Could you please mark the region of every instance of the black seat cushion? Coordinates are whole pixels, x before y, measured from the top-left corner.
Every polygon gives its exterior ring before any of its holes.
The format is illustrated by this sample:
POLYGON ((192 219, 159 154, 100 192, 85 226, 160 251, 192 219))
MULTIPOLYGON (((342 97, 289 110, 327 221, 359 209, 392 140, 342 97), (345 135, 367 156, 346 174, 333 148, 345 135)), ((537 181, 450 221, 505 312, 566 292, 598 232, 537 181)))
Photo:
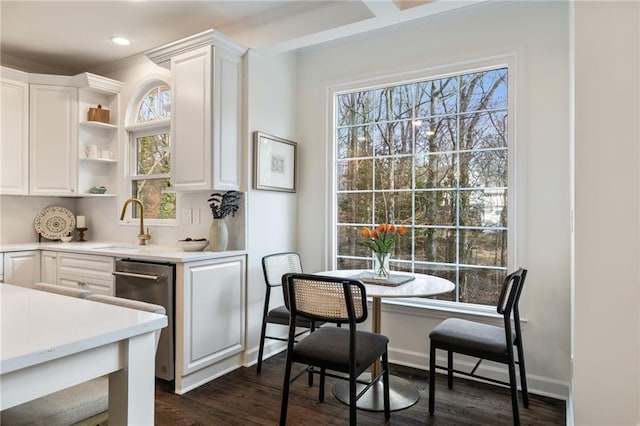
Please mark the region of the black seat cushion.
MULTIPOLYGON (((327 326, 319 329, 309 335, 294 346, 293 357, 294 361, 327 368, 331 370, 349 373, 349 328, 340 328, 327 326)), ((356 331, 356 376, 368 368, 372 363, 386 351, 388 339, 385 335, 363 331, 356 331)))
POLYGON ((429 336, 432 342, 459 347, 465 347, 469 349, 469 353, 479 352, 500 355, 506 354, 507 350, 505 330, 501 327, 455 318, 450 318, 445 320, 433 329, 429 336))
MULTIPOLYGON (((290 311, 283 305, 269 311, 267 317, 267 321, 271 323, 286 325, 289 325, 290 311)), ((299 327, 310 328, 311 326, 311 321, 303 316, 298 316, 295 324, 299 327)), ((315 325, 318 326, 324 323, 316 321, 315 325)))

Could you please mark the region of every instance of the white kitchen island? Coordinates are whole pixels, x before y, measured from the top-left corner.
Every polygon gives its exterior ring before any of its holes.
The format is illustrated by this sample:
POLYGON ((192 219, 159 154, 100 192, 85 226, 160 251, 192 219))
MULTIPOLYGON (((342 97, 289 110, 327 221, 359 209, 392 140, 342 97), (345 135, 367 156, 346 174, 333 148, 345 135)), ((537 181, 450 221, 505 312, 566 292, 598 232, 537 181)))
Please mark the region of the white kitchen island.
POLYGON ((23 277, 19 284, 27 286, 39 281, 47 282, 74 288, 88 289, 95 293, 115 295, 115 285, 111 275, 115 259, 126 258, 154 262, 167 262, 176 264, 174 324, 175 348, 175 393, 183 394, 242 366, 246 356, 245 334, 246 330, 246 252, 242 250, 219 252, 201 251, 185 252, 176 246, 166 245, 154 245, 142 246, 119 242, 104 242, 61 243, 55 242, 0 245, 0 255, 4 255, 4 278, 6 282, 23 277))
POLYGON ((155 331, 168 325, 166 316, 45 292, 8 284, 0 284, 0 332, 0 409, 5 409, 98 377, 109 375, 109 424, 117 425, 138 424, 154 424, 154 393, 155 331))

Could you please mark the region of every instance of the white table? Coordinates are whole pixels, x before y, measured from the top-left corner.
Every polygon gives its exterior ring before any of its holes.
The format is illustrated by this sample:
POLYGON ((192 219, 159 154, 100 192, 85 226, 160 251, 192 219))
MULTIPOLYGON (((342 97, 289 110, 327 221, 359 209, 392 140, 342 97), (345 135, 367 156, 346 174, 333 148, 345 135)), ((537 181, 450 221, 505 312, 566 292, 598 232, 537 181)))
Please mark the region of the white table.
POLYGON ((168 325, 166 316, 31 289, 7 284, 0 284, 0 356, 0 409, 6 409, 80 383, 109 374, 109 425, 150 425, 154 424, 155 362, 155 331, 168 325))
MULTIPOLYGON (((439 277, 428 275, 395 271, 390 272, 395 275, 411 275, 416 279, 394 287, 371 284, 364 282, 367 296, 372 298, 372 332, 381 333, 381 298, 397 298, 424 297, 447 293, 454 290, 455 286, 452 282, 439 277)), ((399 377, 390 375, 390 398, 391 412, 410 407, 418 401, 419 397, 417 389, 409 382, 399 377)), ((357 407, 368 411, 384 411, 382 384, 379 382, 368 390, 357 402, 357 407)), ((316 274, 345 278, 355 277, 362 272, 369 272, 365 270, 335 270, 319 272, 316 274)), ((335 396, 344 403, 349 404, 349 397, 348 382, 337 382, 333 390, 335 396)), ((374 377, 379 373, 381 367, 379 362, 376 362, 371 370, 374 377)))

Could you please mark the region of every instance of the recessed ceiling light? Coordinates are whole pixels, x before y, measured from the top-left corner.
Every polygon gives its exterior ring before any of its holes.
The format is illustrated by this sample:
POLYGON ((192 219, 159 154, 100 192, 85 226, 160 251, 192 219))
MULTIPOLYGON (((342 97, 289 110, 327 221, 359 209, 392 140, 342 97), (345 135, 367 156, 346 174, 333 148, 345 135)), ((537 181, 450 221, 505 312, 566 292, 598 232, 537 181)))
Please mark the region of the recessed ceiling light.
POLYGON ((115 44, 121 45, 125 46, 130 45, 130 41, 124 37, 115 36, 110 38, 110 40, 115 44))

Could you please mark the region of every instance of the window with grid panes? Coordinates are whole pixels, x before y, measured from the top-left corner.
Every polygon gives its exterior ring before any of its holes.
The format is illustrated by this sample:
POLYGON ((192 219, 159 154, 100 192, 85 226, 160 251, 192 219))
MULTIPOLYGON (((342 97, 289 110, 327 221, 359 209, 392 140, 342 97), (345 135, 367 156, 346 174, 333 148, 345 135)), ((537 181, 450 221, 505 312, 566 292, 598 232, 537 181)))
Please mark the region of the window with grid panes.
MULTIPOLYGON (((135 123, 130 129, 130 166, 129 185, 131 197, 140 199, 144 205, 145 219, 155 220, 176 219, 176 194, 170 190, 170 170, 171 166, 170 151, 171 147, 170 134, 170 111, 171 91, 167 85, 157 85, 148 90, 140 99, 135 112, 135 123)), ((135 219, 139 218, 139 210, 136 205, 131 211, 131 217, 135 219)))
POLYGON ((358 243, 362 240, 361 227, 384 223, 408 226, 409 232, 397 240, 390 262, 391 270, 409 271, 440 276, 457 284, 455 292, 436 297, 441 300, 495 306, 507 267, 508 125, 507 68, 499 68, 357 91, 342 92, 335 95, 335 204, 337 212, 335 230, 337 269, 372 269, 373 256, 370 249, 358 243))

